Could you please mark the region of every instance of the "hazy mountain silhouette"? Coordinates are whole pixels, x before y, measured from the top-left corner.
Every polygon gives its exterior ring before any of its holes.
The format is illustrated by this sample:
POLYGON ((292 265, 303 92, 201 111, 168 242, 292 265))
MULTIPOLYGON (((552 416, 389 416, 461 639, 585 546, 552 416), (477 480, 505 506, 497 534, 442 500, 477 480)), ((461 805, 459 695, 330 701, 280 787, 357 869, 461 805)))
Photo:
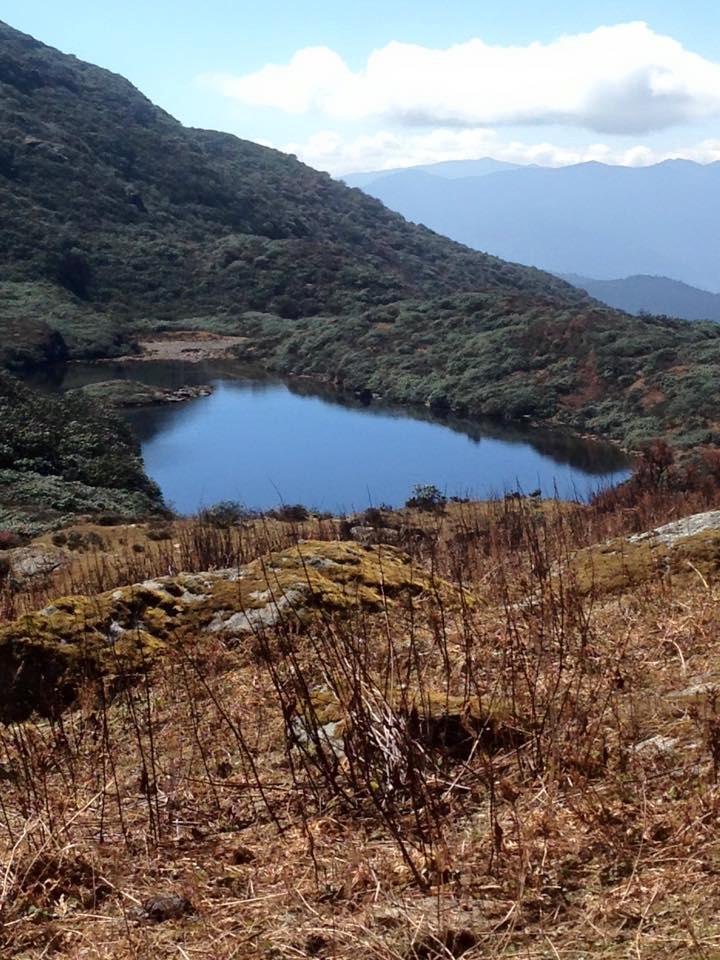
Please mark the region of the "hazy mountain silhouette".
POLYGON ((558 273, 609 279, 638 274, 667 276, 720 293, 720 246, 717 241, 720 218, 720 162, 706 165, 675 159, 647 167, 610 166, 594 162, 559 168, 525 167, 451 180, 418 168, 381 175, 365 182, 362 188, 404 216, 482 251, 558 273))
POLYGON ((646 313, 665 314, 689 320, 709 320, 720 321, 720 294, 715 294, 666 277, 640 275, 614 280, 598 280, 567 273, 563 278, 589 293, 593 297, 607 304, 634 314, 646 313))
POLYGON ((349 186, 362 188, 381 177, 411 171, 419 171, 443 178, 448 179, 483 176, 499 172, 519 169, 519 165, 495 160, 491 158, 460 160, 418 165, 411 167, 387 169, 381 172, 364 172, 349 174, 340 178, 349 186))

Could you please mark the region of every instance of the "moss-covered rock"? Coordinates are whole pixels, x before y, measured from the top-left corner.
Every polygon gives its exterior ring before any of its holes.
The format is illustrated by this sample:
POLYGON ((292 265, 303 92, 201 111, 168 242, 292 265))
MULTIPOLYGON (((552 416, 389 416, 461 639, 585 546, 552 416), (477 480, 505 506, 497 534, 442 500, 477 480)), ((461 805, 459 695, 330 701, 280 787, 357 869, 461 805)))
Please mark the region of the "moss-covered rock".
POLYGON ((710 527, 683 537, 684 528, 678 528, 678 535, 671 536, 651 531, 646 534, 630 538, 619 538, 579 551, 572 560, 570 569, 580 592, 586 594, 593 592, 599 595, 625 592, 640 584, 670 578, 674 580, 700 577, 710 582, 717 578, 720 568, 720 530, 710 527))
POLYGON ((114 408, 129 408, 143 406, 172 404, 210 395, 213 389, 210 385, 192 385, 182 386, 175 389, 166 389, 149 385, 132 379, 115 379, 87 384, 70 394, 77 393, 95 402, 99 402, 114 408))
POLYGON ((7 678, 0 713, 0 722, 24 719, 35 711, 47 714, 64 707, 84 681, 103 675, 127 677, 149 665, 169 648, 192 643, 203 634, 216 634, 232 644, 287 622, 306 623, 319 613, 342 613, 360 605, 377 608, 404 593, 417 593, 430 587, 427 576, 416 569, 404 554, 392 547, 364 547, 355 543, 308 541, 234 569, 158 578, 93 596, 71 596, 59 598, 40 611, 27 614, 0 628, 0 676, 7 678))

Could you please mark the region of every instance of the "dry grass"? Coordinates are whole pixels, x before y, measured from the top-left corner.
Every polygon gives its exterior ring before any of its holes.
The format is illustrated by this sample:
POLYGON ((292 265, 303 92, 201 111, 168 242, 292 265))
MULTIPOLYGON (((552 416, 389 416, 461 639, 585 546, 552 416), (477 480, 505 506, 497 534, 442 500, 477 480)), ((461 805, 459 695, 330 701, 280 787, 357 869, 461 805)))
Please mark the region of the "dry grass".
MULTIPOLYGON (((644 958, 720 958, 720 840, 720 698, 715 694, 720 616, 715 572, 688 568, 607 591, 577 585, 573 564, 578 548, 676 517, 681 506, 657 499, 622 515, 566 505, 517 502, 454 505, 445 515, 404 514, 402 537, 429 585, 380 608, 327 613, 308 624, 290 615, 279 626, 229 646, 219 635, 200 635, 127 686, 106 678, 61 717, 0 727, 0 956, 21 958, 378 958, 644 958), (163 893, 186 896, 196 913, 160 923, 139 920, 141 903, 163 893)), ((328 520, 300 527, 264 523, 215 533, 192 523, 178 525, 169 541, 149 541, 145 553, 108 553, 101 575, 87 553, 61 575, 94 589, 165 572, 166 550, 181 542, 189 569, 249 560, 308 534, 331 539, 340 529, 328 520)))

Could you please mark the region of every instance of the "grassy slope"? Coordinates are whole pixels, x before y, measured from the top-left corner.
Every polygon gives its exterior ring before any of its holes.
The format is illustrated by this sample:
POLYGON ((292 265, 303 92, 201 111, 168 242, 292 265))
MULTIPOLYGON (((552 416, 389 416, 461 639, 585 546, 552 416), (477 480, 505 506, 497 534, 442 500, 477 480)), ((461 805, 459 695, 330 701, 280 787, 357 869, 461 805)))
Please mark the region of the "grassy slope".
POLYGON ((55 600, 63 584, 40 584, 43 613, 0 626, 0 645, 51 621, 64 658, 78 652, 79 623, 67 611, 85 606, 91 641, 113 659, 114 684, 91 683, 61 723, 38 720, 0 728, 1 846, 6 894, 0 919, 0 948, 7 957, 170 958, 185 954, 203 960, 319 957, 421 960, 464 957, 619 960, 632 956, 718 958, 717 730, 718 532, 698 535, 675 548, 677 563, 664 551, 622 564, 623 541, 615 541, 611 572, 605 547, 594 554, 594 591, 576 581, 577 549, 676 516, 683 503, 663 501, 656 491, 643 510, 609 516, 585 507, 510 502, 452 506, 445 516, 402 512, 382 519, 405 530, 411 565, 392 550, 354 549, 358 573, 336 563, 347 544, 316 542, 336 535, 328 522, 221 530, 188 522, 172 525, 161 542, 139 527, 100 531, 107 541, 64 575, 76 591, 100 572, 113 576, 103 550, 118 550, 141 578, 165 575, 172 558, 187 552, 187 570, 263 558, 223 600, 226 617, 251 589, 254 603, 282 596, 296 576, 305 585, 341 578, 347 592, 316 593, 316 616, 291 604, 277 626, 231 642, 204 628, 216 612, 212 601, 196 603, 196 633, 176 628, 177 613, 193 596, 158 601, 161 584, 115 590, 119 580, 106 583, 123 624, 141 615, 143 624, 107 644, 107 599, 55 600), (136 905, 157 894, 181 894, 192 900, 196 913, 155 925, 134 920, 136 905), (133 663, 129 684, 120 683, 127 647, 149 629, 159 636, 160 665, 133 663), (337 745, 353 745, 338 763, 325 739, 303 743, 293 731, 321 723, 337 745), (381 602, 354 603, 361 582, 386 585, 381 602), (409 704, 429 723, 407 737, 409 704), (409 575, 397 580, 399 561, 409 575))
POLYGON ((408 297, 418 298, 463 290, 503 288, 555 295, 565 303, 583 302, 584 295, 549 275, 480 254, 407 222, 358 190, 351 190, 288 156, 226 134, 185 128, 150 102, 122 78, 51 49, 0 24, 0 133, 0 210, 7 225, 0 249, 1 275, 9 280, 58 282, 95 306, 121 316, 192 317, 255 309, 292 317, 323 312, 344 313, 408 297))

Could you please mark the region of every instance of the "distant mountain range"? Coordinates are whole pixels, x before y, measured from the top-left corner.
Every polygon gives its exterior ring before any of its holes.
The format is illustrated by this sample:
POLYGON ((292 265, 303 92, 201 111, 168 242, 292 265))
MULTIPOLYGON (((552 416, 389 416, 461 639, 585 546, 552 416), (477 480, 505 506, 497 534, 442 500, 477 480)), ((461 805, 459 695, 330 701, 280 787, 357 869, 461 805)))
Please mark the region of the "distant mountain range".
POLYGON ((711 291, 720 292, 720 245, 717 241, 720 218, 720 162, 704 165, 678 159, 646 167, 611 166, 593 162, 558 168, 503 165, 495 161, 479 160, 450 165, 440 164, 395 171, 345 177, 347 184, 357 185, 409 219, 482 251, 561 274, 573 274, 607 280, 634 275, 666 276, 711 291), (471 175, 460 173, 463 169, 473 171, 471 175))
POLYGON ((495 173, 519 169, 520 165, 495 160, 491 158, 479 158, 435 163, 402 168, 393 168, 382 171, 373 171, 350 174, 342 178, 347 185, 353 187, 364 188, 378 179, 397 174, 403 174, 410 170, 423 172, 432 175, 451 180, 472 177, 484 176, 495 173))
POLYGON ((613 280, 599 280, 567 273, 562 278, 587 292, 596 299, 607 304, 634 314, 646 313, 667 315, 689 320, 711 320, 720 323, 720 294, 712 293, 666 277, 642 275, 613 280))

